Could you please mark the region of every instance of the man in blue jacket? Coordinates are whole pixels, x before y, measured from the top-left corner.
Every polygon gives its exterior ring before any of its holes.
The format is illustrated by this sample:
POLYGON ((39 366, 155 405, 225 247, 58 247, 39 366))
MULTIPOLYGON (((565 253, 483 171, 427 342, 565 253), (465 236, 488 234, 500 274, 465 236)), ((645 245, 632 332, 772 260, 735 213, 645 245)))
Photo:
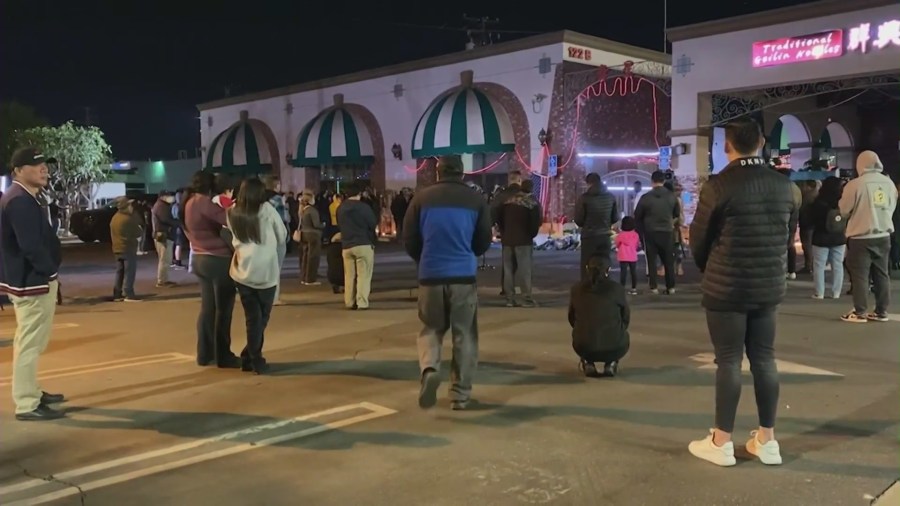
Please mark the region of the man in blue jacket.
POLYGON ((14 153, 11 162, 13 183, 0 200, 0 293, 7 293, 14 307, 17 325, 15 334, 12 382, 12 396, 16 406, 16 419, 23 421, 51 420, 64 416, 63 412, 50 408, 49 404, 64 402, 64 396, 42 392, 37 380, 38 358, 47 346, 51 333, 59 288, 57 279, 61 256, 60 242, 51 226, 48 212, 38 198, 39 193, 48 183, 48 159, 36 148, 21 148, 14 153))
POLYGON ((421 408, 432 408, 436 403, 437 390, 440 384, 439 371, 443 338, 449 329, 452 334, 451 407, 455 410, 465 409, 470 399, 473 377, 477 367, 478 347, 477 306, 478 302, 476 282, 477 258, 489 249, 491 242, 492 217, 486 200, 462 182, 463 166, 460 156, 443 156, 437 163, 438 182, 416 193, 408 208, 403 227, 403 240, 407 253, 418 263, 418 307, 420 320, 424 326, 417 339, 421 376, 421 387, 418 401, 421 408))

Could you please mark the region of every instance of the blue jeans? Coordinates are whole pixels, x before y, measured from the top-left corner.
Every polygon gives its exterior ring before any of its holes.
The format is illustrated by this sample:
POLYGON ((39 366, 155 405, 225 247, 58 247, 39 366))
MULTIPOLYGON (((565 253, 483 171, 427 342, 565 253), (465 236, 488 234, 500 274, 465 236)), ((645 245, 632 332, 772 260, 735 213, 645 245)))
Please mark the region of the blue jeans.
POLYGON ((831 264, 832 280, 832 297, 837 298, 841 295, 844 275, 843 262, 846 246, 840 245, 841 246, 825 247, 813 246, 813 276, 816 296, 821 297, 825 296, 825 272, 826 264, 831 264))

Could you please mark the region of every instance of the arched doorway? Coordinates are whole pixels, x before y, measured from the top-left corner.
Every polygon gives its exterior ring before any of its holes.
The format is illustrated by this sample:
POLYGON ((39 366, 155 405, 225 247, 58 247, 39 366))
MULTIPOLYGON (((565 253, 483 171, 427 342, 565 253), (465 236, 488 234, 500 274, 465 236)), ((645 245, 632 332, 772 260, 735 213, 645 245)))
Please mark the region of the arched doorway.
POLYGON ((847 128, 837 122, 830 122, 823 131, 819 139, 820 155, 820 159, 827 159, 831 167, 843 169, 854 168, 854 146, 852 138, 847 128))
POLYGON ((626 169, 609 173, 603 177, 603 181, 609 191, 615 196, 620 216, 633 215, 634 208, 641 196, 651 189, 651 173, 647 171, 630 169, 626 169))
POLYGON ((804 123, 796 116, 788 114, 779 117, 769 134, 767 145, 768 153, 773 159, 777 158, 781 162, 776 165, 782 168, 800 169, 812 157, 812 140, 808 129, 804 123), (801 146, 793 146, 798 144, 801 146))

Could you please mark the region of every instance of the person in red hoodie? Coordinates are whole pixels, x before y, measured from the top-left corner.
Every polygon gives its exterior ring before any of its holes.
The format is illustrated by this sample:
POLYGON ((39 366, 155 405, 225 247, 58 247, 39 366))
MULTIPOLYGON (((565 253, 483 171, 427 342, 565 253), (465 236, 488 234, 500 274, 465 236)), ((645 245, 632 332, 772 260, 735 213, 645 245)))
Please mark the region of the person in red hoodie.
POLYGON ((623 288, 626 284, 628 272, 631 276, 631 288, 628 293, 631 295, 637 295, 636 273, 637 253, 639 248, 640 240, 639 234, 635 230, 636 226, 634 218, 630 216, 627 216, 622 219, 621 226, 621 231, 616 235, 615 242, 617 257, 620 269, 620 282, 623 288))

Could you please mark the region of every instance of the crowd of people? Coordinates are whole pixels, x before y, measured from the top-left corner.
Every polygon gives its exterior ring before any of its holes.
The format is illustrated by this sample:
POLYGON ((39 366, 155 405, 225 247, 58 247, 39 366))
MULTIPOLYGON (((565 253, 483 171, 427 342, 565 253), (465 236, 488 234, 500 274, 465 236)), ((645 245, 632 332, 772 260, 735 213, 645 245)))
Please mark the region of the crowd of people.
MULTIPOLYGON (((741 362, 746 352, 754 379, 759 422, 745 448, 765 464, 781 464, 780 450, 774 431, 780 389, 774 351, 777 306, 783 301, 790 273, 788 254, 798 228, 809 236, 816 299, 824 298, 825 265, 832 266, 831 297, 840 297, 842 263, 847 265, 855 308, 841 318, 850 322, 887 321, 889 255, 896 220, 897 190, 874 152, 864 151, 857 159, 858 177, 846 184, 828 179, 806 205, 799 188, 756 155, 765 143, 759 124, 745 120, 725 126, 728 167, 703 185, 690 231, 691 256, 702 273, 702 303, 717 364, 714 426, 705 438, 691 442, 689 450, 694 456, 721 466, 735 465, 733 435, 741 385, 741 362), (874 311, 867 305, 870 287, 875 294, 874 311)), ((349 311, 368 309, 382 203, 361 188, 349 183, 339 195, 281 193, 277 178, 248 178, 235 187, 202 170, 185 191, 161 194, 150 214, 158 258, 157 286, 171 286, 167 270, 185 260, 200 282, 201 300, 197 328, 197 365, 240 369, 262 375, 269 369, 263 352, 266 328, 274 305, 278 303, 283 264, 291 241, 298 245, 303 285, 318 284, 319 255, 325 246, 329 280, 349 311), (231 319, 237 296, 245 312, 246 344, 239 355, 232 352, 231 319)), ((454 411, 468 408, 478 361, 478 258, 490 248, 496 230, 501 236, 503 265, 501 286, 508 307, 536 307, 531 285, 534 241, 543 221, 543 211, 519 173, 510 174, 510 185, 490 201, 465 183, 461 157, 444 155, 437 162, 437 182, 415 193, 405 191, 389 206, 403 247, 417 265, 418 314, 423 327, 417 339, 420 373, 419 407, 436 406, 444 336, 452 333, 450 403, 454 411)), ((650 291, 658 294, 656 260, 661 259, 667 294, 674 294, 684 213, 665 172, 652 173, 653 188, 639 200, 632 215, 622 217, 612 196, 596 173, 587 175, 588 189, 575 205, 575 221, 581 228, 581 279, 571 289, 567 316, 572 329, 572 345, 585 376, 614 377, 630 347, 628 292, 636 293, 637 250, 645 250, 650 291), (614 248, 620 271, 619 282, 609 279, 614 248)), ((59 290, 60 245, 39 195, 47 183, 47 160, 37 149, 17 149, 12 161, 14 185, 0 201, 0 290, 8 294, 16 309, 17 327, 14 348, 13 396, 18 420, 46 420, 65 416, 49 405, 64 401, 64 396, 43 392, 37 382, 37 361, 49 338, 59 290)), ((134 275, 141 225, 132 200, 121 198, 111 228, 116 268, 113 299, 135 302, 134 275)))

